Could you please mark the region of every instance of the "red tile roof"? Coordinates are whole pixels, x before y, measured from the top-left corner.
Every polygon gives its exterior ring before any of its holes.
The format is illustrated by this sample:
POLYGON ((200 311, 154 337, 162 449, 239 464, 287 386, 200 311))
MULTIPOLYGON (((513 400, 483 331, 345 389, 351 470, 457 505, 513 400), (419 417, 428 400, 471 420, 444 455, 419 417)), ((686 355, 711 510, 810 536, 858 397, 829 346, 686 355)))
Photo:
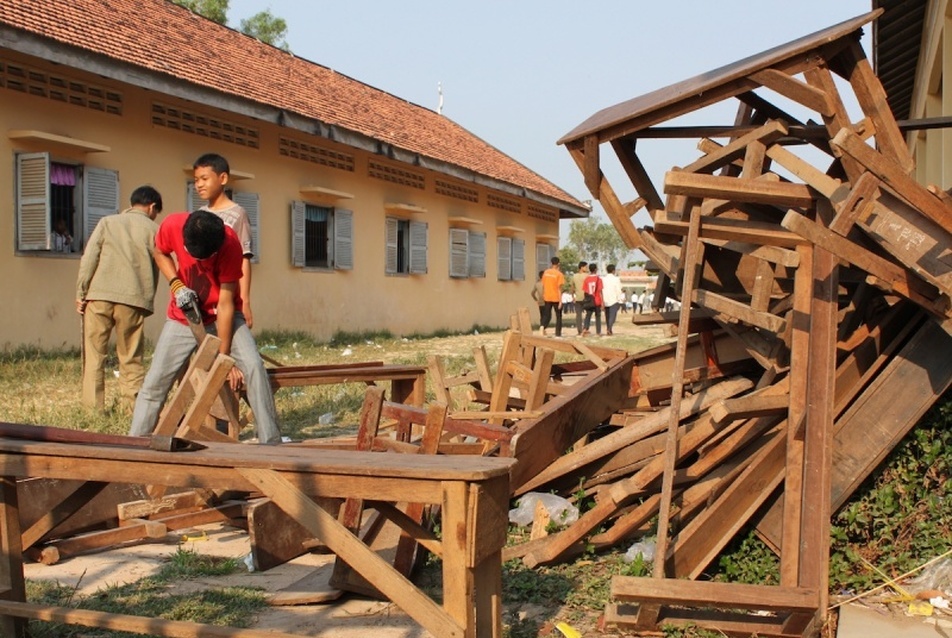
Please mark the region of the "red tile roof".
POLYGON ((265 44, 229 28, 217 24, 166 0, 72 0, 63 3, 50 0, 0 0, 0 22, 69 45, 198 85, 342 127, 405 150, 539 193, 578 210, 583 205, 575 198, 446 117, 324 67, 265 44))

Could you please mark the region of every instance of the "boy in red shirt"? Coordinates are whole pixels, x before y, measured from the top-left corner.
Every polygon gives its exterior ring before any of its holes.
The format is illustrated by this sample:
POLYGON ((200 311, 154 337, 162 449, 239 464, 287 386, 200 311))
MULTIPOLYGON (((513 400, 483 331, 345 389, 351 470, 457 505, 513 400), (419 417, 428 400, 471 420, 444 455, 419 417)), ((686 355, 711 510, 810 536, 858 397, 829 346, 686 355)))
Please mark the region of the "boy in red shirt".
POLYGON ((238 283, 242 275, 242 248, 235 233, 214 213, 199 210, 192 213, 179 213, 168 216, 162 223, 155 238, 154 258, 159 270, 170 282, 171 296, 165 324, 157 342, 151 366, 136 400, 130 436, 150 435, 157 423, 160 410, 176 376, 197 346, 182 309, 197 301, 206 330, 221 340, 220 353, 234 357, 236 364, 229 374, 229 383, 234 390, 246 384, 249 402, 254 413, 259 443, 272 444, 281 442, 269 380, 255 342, 242 316, 242 300, 238 283))

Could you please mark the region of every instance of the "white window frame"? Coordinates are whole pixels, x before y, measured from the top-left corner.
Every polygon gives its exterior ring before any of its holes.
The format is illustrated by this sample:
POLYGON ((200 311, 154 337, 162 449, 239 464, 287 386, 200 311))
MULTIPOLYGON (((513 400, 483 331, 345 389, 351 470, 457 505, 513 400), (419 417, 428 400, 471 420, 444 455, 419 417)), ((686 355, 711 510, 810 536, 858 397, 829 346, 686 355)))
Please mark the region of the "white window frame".
POLYGON ((387 217, 385 221, 385 238, 386 242, 385 263, 385 273, 389 275, 401 275, 426 274, 428 269, 428 223, 395 217, 387 217), (399 246, 399 228, 402 223, 406 226, 406 246, 399 246), (403 261, 405 266, 403 270, 399 269, 399 254, 402 249, 406 252, 403 261))
POLYGON ((321 271, 352 270, 354 266, 353 251, 353 211, 329 207, 316 207, 330 210, 328 235, 324 238, 328 244, 328 266, 306 266, 306 214, 308 206, 315 206, 303 201, 293 201, 291 205, 291 220, 292 234, 291 261, 293 266, 309 270, 321 271))
MULTIPOLYGON (((50 156, 48 152, 20 153, 15 155, 15 198, 16 252, 51 252, 52 246, 50 156)), ((74 188, 79 189, 79 203, 76 207, 74 225, 70 230, 74 237, 72 254, 81 254, 98 222, 102 217, 120 212, 118 171, 76 163, 82 173, 74 188), (81 242, 76 240, 77 236, 81 237, 81 242)))

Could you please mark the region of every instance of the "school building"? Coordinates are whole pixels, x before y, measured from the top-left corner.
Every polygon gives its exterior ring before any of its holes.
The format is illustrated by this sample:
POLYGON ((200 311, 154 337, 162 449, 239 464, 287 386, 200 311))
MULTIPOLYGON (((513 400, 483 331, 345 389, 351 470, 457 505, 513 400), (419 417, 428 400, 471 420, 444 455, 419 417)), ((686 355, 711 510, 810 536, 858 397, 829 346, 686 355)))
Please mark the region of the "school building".
MULTIPOLYGON (((0 349, 29 344, 50 347, 79 345, 79 319, 74 309, 75 282, 83 246, 99 218, 125 208, 133 188, 149 183, 163 194, 165 213, 198 207, 190 185, 192 161, 205 152, 220 152, 232 165, 231 197, 248 209, 254 231, 253 307, 256 329, 301 330, 326 339, 339 330, 354 332, 388 330, 396 334, 426 333, 441 329, 465 330, 474 324, 504 326, 515 309, 528 303, 535 276, 558 248, 559 219, 585 217, 590 210, 574 197, 442 115, 214 23, 165 0, 22 0, 0 2, 0 279, 0 298, 5 299, 0 349), (55 227, 64 227, 73 240, 71 252, 57 251, 55 227)), ((168 286, 161 281, 147 332, 154 340, 164 318, 168 286)))

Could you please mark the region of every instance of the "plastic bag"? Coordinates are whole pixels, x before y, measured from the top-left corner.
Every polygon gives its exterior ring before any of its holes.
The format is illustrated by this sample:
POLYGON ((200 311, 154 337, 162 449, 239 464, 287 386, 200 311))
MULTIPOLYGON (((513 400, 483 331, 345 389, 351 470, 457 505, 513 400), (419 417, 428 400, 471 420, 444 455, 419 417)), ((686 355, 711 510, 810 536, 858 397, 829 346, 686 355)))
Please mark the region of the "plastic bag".
POLYGON ((939 590, 947 593, 952 592, 952 559, 946 558, 936 562, 923 570, 916 578, 907 581, 903 584, 903 588, 913 593, 931 590, 939 590))
POLYGON ((527 526, 532 524, 537 502, 542 502, 547 511, 551 521, 559 525, 568 525, 577 521, 579 514, 578 508, 570 503, 567 499, 556 495, 547 493, 529 492, 521 497, 517 507, 509 511, 509 521, 520 526, 527 526))
POLYGON ((627 551, 624 556, 624 561, 628 563, 634 562, 640 554, 644 563, 648 563, 653 562, 656 544, 654 540, 641 540, 633 544, 627 551))

